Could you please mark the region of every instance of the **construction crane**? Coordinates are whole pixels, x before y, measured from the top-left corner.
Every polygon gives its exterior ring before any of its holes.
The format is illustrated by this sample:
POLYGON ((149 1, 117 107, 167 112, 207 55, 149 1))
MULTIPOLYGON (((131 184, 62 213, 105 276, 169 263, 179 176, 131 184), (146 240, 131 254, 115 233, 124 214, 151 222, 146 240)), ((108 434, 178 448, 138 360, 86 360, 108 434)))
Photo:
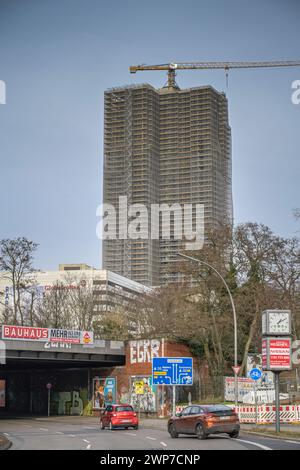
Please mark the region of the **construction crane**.
POLYGON ((142 64, 129 67, 130 73, 135 73, 138 71, 166 70, 168 73, 168 88, 178 88, 175 80, 176 70, 188 70, 197 69, 201 70, 212 69, 224 69, 227 77, 230 69, 262 68, 281 67, 289 67, 300 66, 300 60, 293 60, 291 61, 253 61, 248 62, 244 61, 240 62, 182 62, 165 64, 155 65, 148 65, 142 64))

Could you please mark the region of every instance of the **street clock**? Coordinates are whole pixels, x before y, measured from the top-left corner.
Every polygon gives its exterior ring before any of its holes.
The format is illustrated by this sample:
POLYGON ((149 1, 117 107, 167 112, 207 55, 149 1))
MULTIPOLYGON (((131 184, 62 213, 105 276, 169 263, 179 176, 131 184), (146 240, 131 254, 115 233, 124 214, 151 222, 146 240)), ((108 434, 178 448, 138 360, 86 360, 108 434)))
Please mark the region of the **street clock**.
POLYGON ((291 335, 291 314, 290 310, 267 310, 262 313, 262 335, 291 335))

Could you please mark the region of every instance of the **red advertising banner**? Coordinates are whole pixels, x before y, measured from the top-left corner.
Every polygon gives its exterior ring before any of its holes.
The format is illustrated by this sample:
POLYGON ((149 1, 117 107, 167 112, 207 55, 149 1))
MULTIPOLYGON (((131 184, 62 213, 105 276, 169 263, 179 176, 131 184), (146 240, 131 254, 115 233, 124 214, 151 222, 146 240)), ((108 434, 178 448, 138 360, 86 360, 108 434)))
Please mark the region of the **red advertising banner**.
POLYGON ((262 369, 272 371, 289 370, 292 368, 291 355, 291 338, 286 337, 278 338, 264 338, 262 342, 262 369))
POLYGON ((271 370, 276 369, 291 369, 291 341, 289 337, 285 339, 269 339, 269 367, 271 370))
POLYGON ((39 341, 55 343, 62 343, 81 344, 86 345, 93 344, 93 332, 89 331, 73 330, 49 328, 28 327, 22 326, 2 325, 2 340, 8 339, 7 340, 39 341))
POLYGON ((24 340, 41 341, 48 341, 49 333, 48 328, 26 327, 21 326, 17 326, 3 325, 2 328, 2 339, 24 340))

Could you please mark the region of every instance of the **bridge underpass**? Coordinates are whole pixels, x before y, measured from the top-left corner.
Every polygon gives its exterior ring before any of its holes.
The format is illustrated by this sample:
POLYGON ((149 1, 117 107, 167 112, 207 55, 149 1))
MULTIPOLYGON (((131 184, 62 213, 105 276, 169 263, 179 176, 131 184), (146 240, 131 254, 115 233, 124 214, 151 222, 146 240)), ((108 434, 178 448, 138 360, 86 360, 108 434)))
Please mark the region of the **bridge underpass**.
POLYGON ((84 345, 33 341, 24 341, 4 340, 5 348, 6 364, 0 364, 0 393, 2 393, 2 406, 0 406, 0 416, 33 415, 48 415, 48 393, 47 384, 51 384, 50 399, 50 409, 51 415, 74 414, 82 414, 91 412, 91 403, 93 391, 92 384, 92 378, 96 375, 101 375, 101 369, 125 365, 124 343, 116 341, 95 340, 93 344, 84 345))

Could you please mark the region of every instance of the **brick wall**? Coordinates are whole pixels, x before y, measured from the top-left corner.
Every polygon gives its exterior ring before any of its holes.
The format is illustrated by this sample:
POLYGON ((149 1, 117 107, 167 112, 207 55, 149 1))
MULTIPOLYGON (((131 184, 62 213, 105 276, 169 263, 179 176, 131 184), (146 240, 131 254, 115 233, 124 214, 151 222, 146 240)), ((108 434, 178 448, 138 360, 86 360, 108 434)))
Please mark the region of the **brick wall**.
MULTIPOLYGON (((149 380, 152 375, 152 358, 165 356, 174 357, 193 357, 194 373, 194 382, 198 381, 200 376, 207 376, 207 367, 194 357, 187 345, 166 340, 158 339, 152 339, 148 340, 139 340, 127 342, 125 350, 126 354, 126 365, 117 367, 102 369, 98 371, 94 371, 94 376, 105 377, 115 377, 117 385, 116 396, 116 402, 126 402, 136 404, 139 397, 134 396, 134 387, 133 385, 135 380, 144 380, 146 393, 141 398, 142 402, 141 406, 147 411, 159 411, 159 407, 163 400, 162 393, 164 393, 164 401, 169 403, 171 396, 171 387, 165 387, 164 389, 160 386, 153 389, 149 380)), ((185 387, 185 389, 190 390, 190 388, 185 387)), ((184 391, 181 389, 178 393, 184 391)))

